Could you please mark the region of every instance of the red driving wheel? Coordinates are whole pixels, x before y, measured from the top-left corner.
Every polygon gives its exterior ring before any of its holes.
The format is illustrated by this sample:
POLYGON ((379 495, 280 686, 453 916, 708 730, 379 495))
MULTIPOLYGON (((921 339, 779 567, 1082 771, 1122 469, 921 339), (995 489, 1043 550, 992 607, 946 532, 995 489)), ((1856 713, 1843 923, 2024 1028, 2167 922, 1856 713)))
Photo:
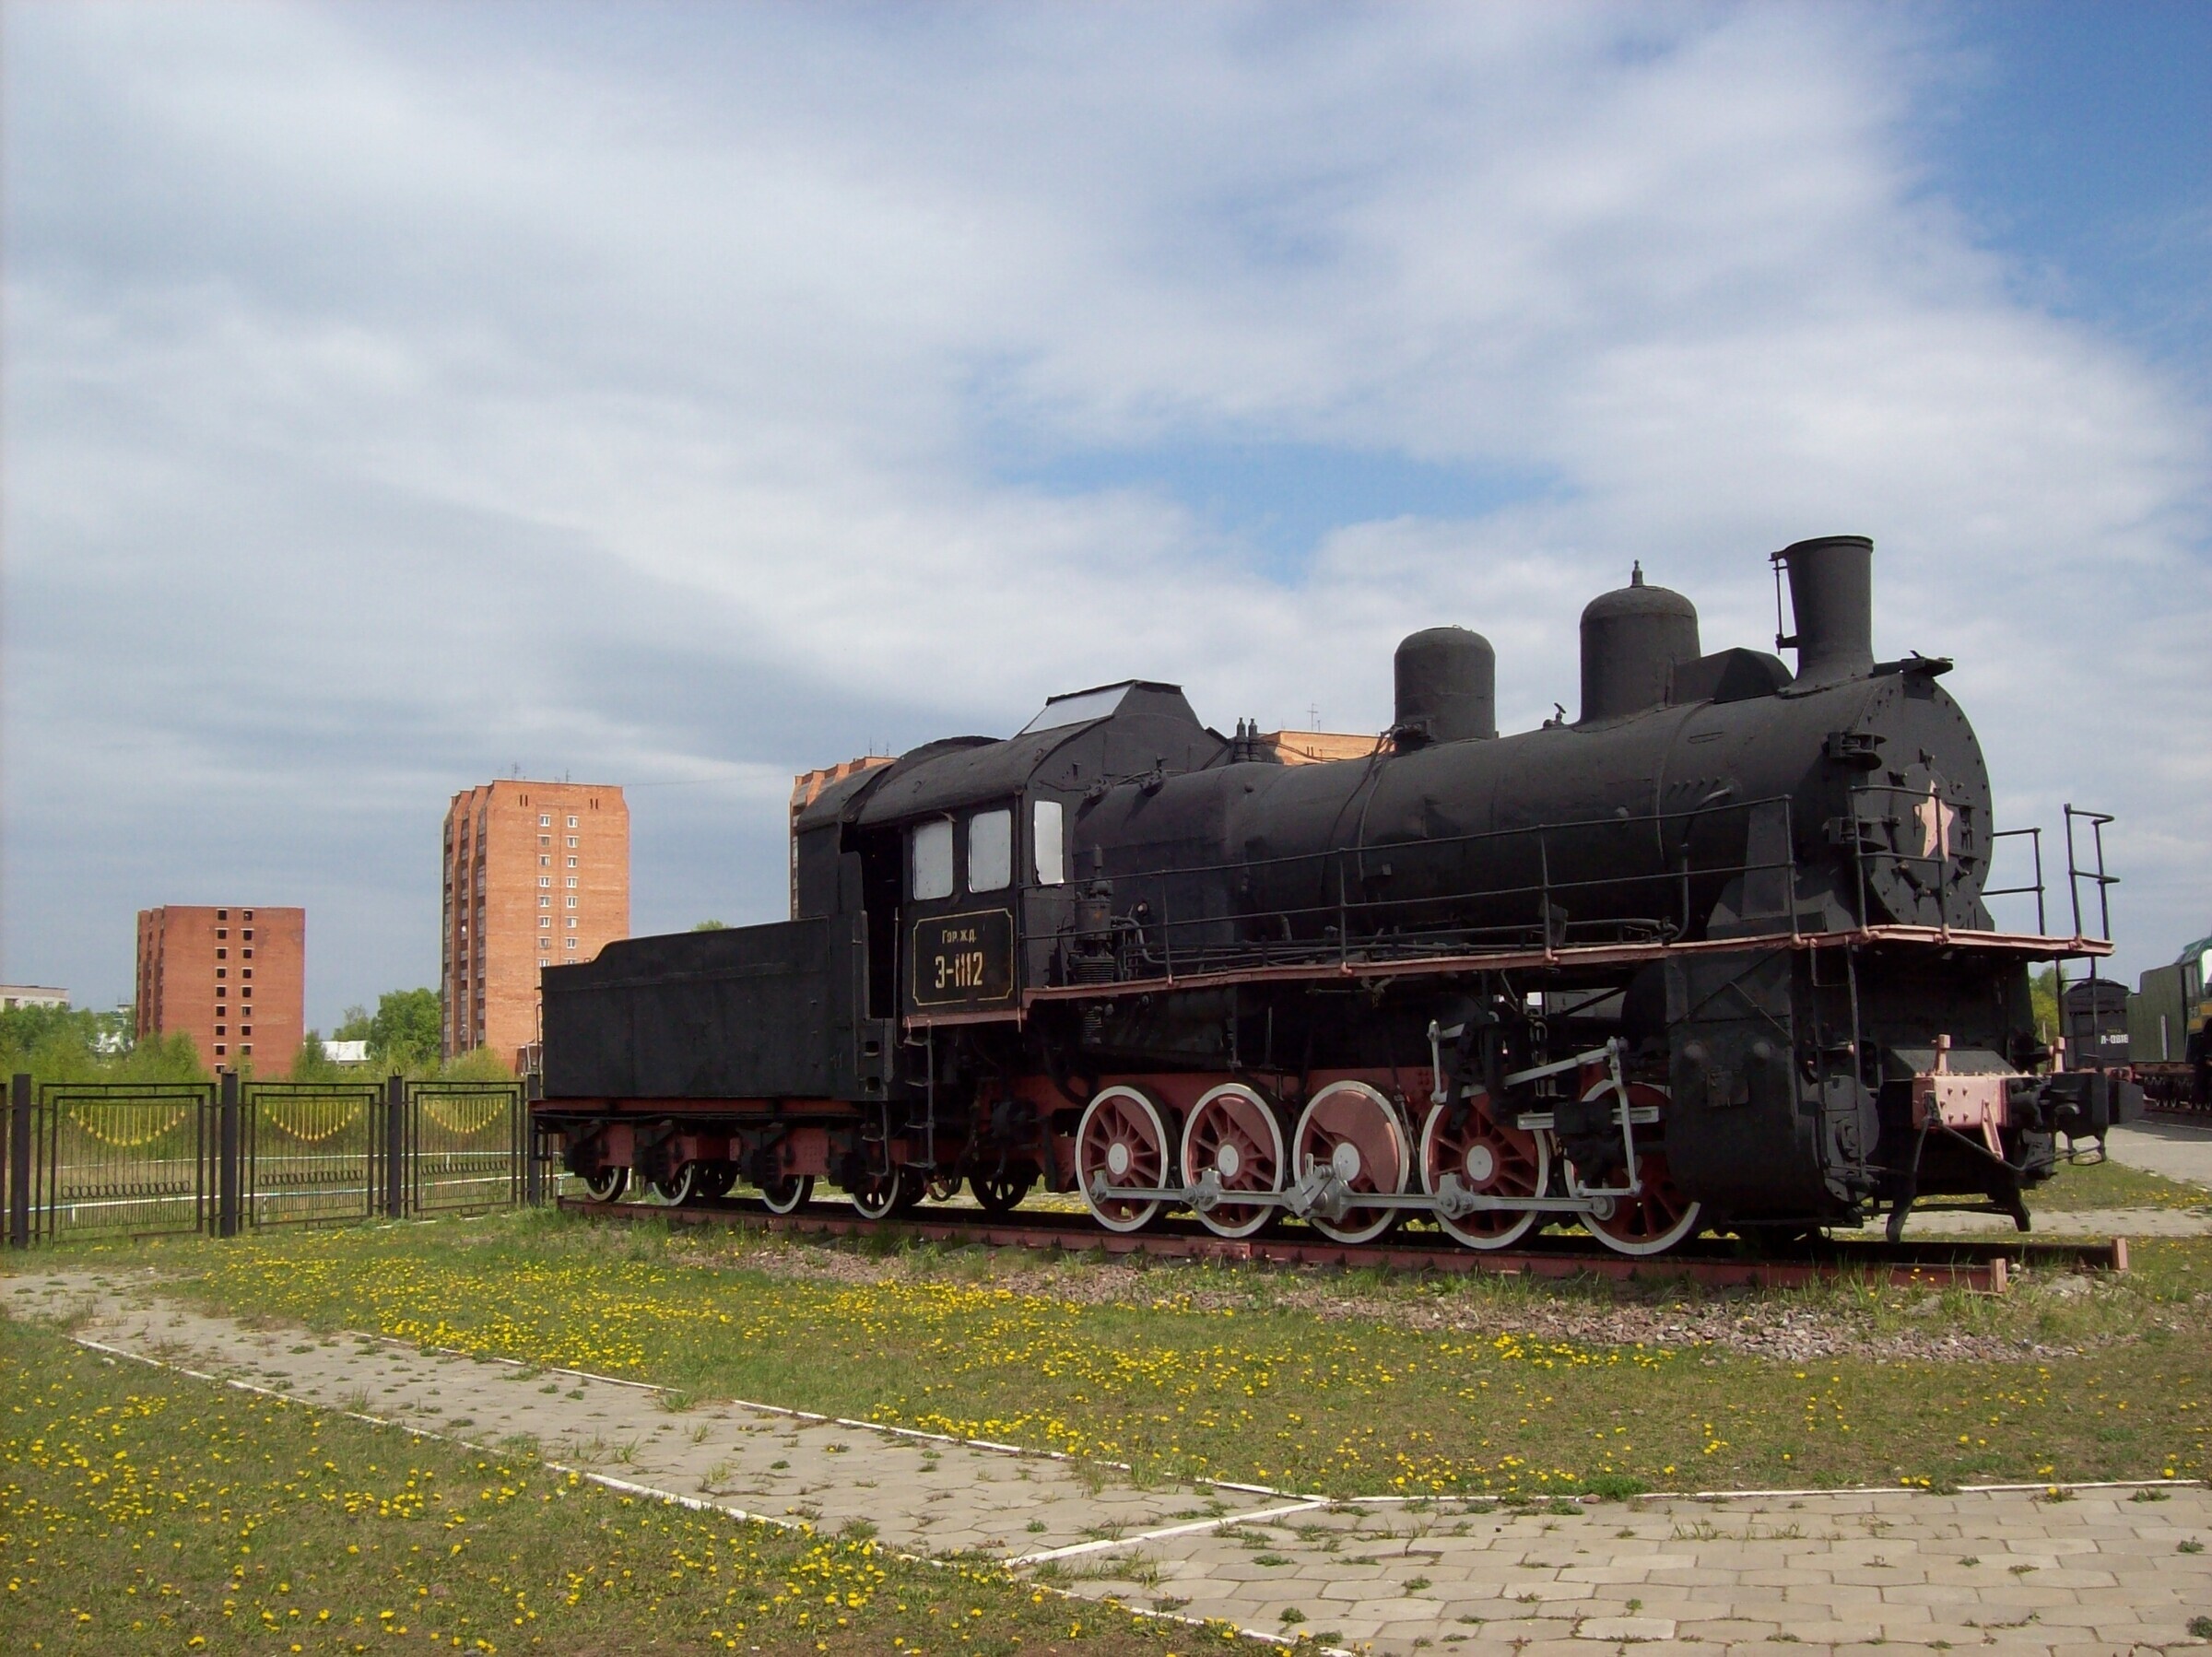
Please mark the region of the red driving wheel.
MULTIPOLYGON (((1195 1187, 1209 1170, 1224 1193, 1276 1193, 1281 1191, 1286 1143, 1273 1104, 1252 1086, 1229 1082, 1208 1091, 1193 1110, 1182 1134, 1181 1162, 1183 1184, 1195 1187)), ((1271 1204, 1239 1204, 1225 1198, 1198 1215, 1201 1222, 1217 1234, 1231 1238, 1248 1237, 1264 1228, 1277 1212, 1271 1204)))
MULTIPOLYGON (((1673 1180, 1663 1145, 1646 1142, 1651 1128, 1634 1129, 1638 1177, 1634 1194, 1599 1199, 1597 1210, 1583 1214, 1583 1224, 1607 1247, 1625 1255, 1646 1256, 1661 1253, 1693 1237, 1700 1228, 1702 1204, 1686 1199, 1673 1180)), ((1632 1082, 1627 1086, 1631 1107, 1656 1107, 1664 1114, 1671 1100, 1664 1088, 1632 1082)), ((1585 1102, 1611 1092, 1610 1079, 1598 1082, 1584 1096, 1585 1102)), ((1626 1169, 1618 1170, 1610 1182, 1618 1183, 1626 1180, 1626 1169)))
MULTIPOLYGON (((1546 1136, 1498 1120, 1487 1094, 1477 1092, 1465 1099, 1437 1106, 1429 1114, 1421 1135, 1420 1157, 1423 1190, 1437 1195, 1447 1174, 1455 1178, 1462 1188, 1474 1194, 1505 1199, 1543 1196, 1550 1180, 1550 1155, 1546 1136)), ((1542 1220, 1540 1214, 1509 1209, 1478 1209, 1453 1218, 1438 1214, 1439 1224, 1454 1240, 1477 1250, 1503 1249, 1521 1240, 1542 1220)))
POLYGON ((1086 1108, 1077 1127, 1076 1155, 1078 1188, 1095 1220, 1112 1231, 1135 1232, 1152 1223, 1163 1209, 1160 1199, 1100 1198, 1096 1188, 1159 1190, 1166 1187, 1171 1155, 1167 1119, 1159 1103, 1143 1088, 1118 1083, 1101 1089, 1086 1108))
POLYGON ((1300 1180, 1316 1167, 1327 1169, 1351 1196, 1346 1209, 1335 1218, 1314 1214, 1310 1222, 1325 1236, 1343 1243, 1367 1243, 1389 1230, 1401 1216, 1398 1208, 1359 1205, 1357 1193, 1402 1194, 1406 1188, 1411 1162, 1406 1134, 1394 1106, 1378 1089, 1361 1081, 1334 1082, 1314 1094, 1300 1116, 1294 1138, 1293 1175, 1300 1180))

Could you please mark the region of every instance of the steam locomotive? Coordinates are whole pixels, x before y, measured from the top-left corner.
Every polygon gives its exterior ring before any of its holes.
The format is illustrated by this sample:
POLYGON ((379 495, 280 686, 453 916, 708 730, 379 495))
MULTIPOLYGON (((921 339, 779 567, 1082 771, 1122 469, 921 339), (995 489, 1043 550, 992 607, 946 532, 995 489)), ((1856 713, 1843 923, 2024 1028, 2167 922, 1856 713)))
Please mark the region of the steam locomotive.
POLYGON ((1416 632, 1396 650, 1394 723, 1363 757, 1296 764, 1253 726, 1209 730, 1174 686, 1134 680, 1054 698, 1011 738, 958 737, 816 776, 792 819, 792 919, 769 925, 625 941, 544 976, 541 1128, 594 1198, 614 1200, 634 1176, 672 1202, 711 1200, 747 1181, 773 1211, 795 1209, 826 1179, 877 1219, 959 1192, 1003 1214, 1037 1188, 1077 1194, 1100 1227, 1125 1233, 1179 1210, 1232 1239, 1288 1223, 1356 1244, 1412 1220, 1477 1250, 1507 1249, 1546 1225, 1580 1226, 1612 1251, 1655 1255, 1710 1228, 1763 1238, 1904 1215, 1929 1198, 1993 1205, 2027 1226, 2026 1192, 2053 1173, 2061 1139, 2092 1140, 2140 1111, 2140 1092, 2100 1071, 2053 1071, 2030 1011, 2028 962, 2110 952, 2105 940, 1998 932, 1983 896, 1997 840, 1983 755, 1935 658, 1874 659, 1869 540, 1830 535, 1772 555, 1794 611, 1796 671, 1754 649, 1702 650, 1694 605, 1636 574, 1583 612, 1580 718, 1500 736, 1490 644, 1454 626, 1416 632))

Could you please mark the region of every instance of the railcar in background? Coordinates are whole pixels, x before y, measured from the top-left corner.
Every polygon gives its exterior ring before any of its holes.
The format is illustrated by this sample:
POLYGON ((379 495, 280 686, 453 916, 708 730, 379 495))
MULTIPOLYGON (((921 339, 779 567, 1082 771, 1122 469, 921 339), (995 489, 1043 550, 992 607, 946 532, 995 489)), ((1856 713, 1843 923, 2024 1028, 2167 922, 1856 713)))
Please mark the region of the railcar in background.
POLYGON ((2167 1108, 2212 1110, 2212 935, 2190 943, 2171 963, 2141 973, 2137 990, 2127 998, 2127 1063, 2151 1099, 2167 1108))
POLYGON ((2065 1054, 2067 1064, 2081 1068, 2110 1070, 2126 1066, 2131 1059, 2128 1012, 2130 993, 2124 982, 2094 976, 2065 985, 2060 995, 2061 1025, 2065 1039, 2065 1054))
POLYGON ((1983 896, 2000 831, 1981 749, 1936 657, 1874 657, 1869 541, 1831 535, 1773 555, 1794 606, 1795 670, 1761 650, 1705 651, 1690 601, 1635 576, 1583 612, 1580 717, 1500 735, 1488 641, 1458 627, 1416 632, 1397 649, 1393 726, 1349 756, 1295 764, 1245 724, 1226 736, 1204 725, 1175 686, 1135 679, 1054 698, 1012 737, 961 736, 816 777, 792 822, 792 918, 773 924, 628 941, 545 976, 541 1128, 594 1197, 642 1180, 670 1201, 708 1200, 743 1182, 787 1211, 829 1181, 878 1219, 965 1189, 996 1213, 1040 1189, 1077 1194, 1100 1228, 1135 1231, 1176 1210, 1230 1238, 1288 1223, 1358 1243, 1411 1220, 1487 1250, 1565 1224, 1625 1254, 1660 1253, 1711 1228, 1758 1235, 1890 1220, 1930 1200, 1992 1205, 2027 1225, 2026 1193, 2055 1171, 2064 1140, 2091 1141, 2140 1108, 2139 1091, 2105 1070, 2053 1067, 2030 1012, 2030 963, 2109 953, 2105 938, 2000 931, 1983 896))

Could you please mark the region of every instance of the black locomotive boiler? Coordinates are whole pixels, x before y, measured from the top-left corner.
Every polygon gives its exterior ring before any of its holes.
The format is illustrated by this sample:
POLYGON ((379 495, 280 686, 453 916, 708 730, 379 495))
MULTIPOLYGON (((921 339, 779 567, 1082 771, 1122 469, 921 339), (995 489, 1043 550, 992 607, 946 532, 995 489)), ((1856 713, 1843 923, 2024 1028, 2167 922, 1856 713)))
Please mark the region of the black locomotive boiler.
POLYGON ((1503 737, 1495 729, 1491 646, 1457 627, 1417 632, 1397 650, 1394 723, 1365 757, 1296 765, 1253 727, 1210 731, 1173 686, 1135 680, 1056 698, 1012 738, 960 737, 816 776, 794 813, 792 920, 768 925, 628 941, 545 976, 541 1126, 595 1197, 612 1200, 635 1175, 673 1201, 714 1198, 743 1180, 786 1211, 828 1179, 877 1218, 969 1188, 986 1210, 1009 1210, 1035 1188, 1077 1193, 1100 1226, 1125 1232, 1182 1208, 1232 1238, 1288 1221, 1355 1243, 1412 1218, 1479 1250, 1507 1247, 1546 1224, 1580 1225, 1614 1251, 1656 1254, 1711 1227, 1753 1235, 1858 1223, 1932 1197, 1995 1205, 2027 1225, 2024 1193, 2053 1172, 2060 1136, 2091 1140, 2140 1107, 2136 1090, 2102 1072, 2053 1072, 2030 1009, 2029 962, 2110 951, 2104 940, 1998 932, 1983 896, 1997 839, 1983 753, 1936 657, 1876 662, 1871 642, 1871 543, 1835 535, 1773 555, 1791 589, 1797 670, 1757 650, 1703 651, 1691 603, 1637 576, 1583 612, 1580 718, 1503 737))

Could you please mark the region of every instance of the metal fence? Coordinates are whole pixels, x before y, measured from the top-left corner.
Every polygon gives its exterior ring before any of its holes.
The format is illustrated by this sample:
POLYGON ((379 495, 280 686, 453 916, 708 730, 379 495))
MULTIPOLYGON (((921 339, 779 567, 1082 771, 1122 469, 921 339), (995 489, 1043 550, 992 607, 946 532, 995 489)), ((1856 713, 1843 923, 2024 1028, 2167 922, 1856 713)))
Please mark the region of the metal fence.
POLYGON ((241 1185, 244 1221, 254 1228, 363 1218, 385 1210, 382 1164, 388 1134, 382 1131, 386 1088, 375 1083, 289 1084, 255 1082, 240 1088, 245 1161, 241 1185))
POLYGON ((0 1136, 0 1199, 5 1201, 6 1240, 16 1247, 82 1235, 196 1233, 228 1236, 263 1228, 486 1209, 535 1202, 553 1182, 543 1175, 520 1084, 386 1081, 330 1083, 245 1082, 229 1074, 214 1085, 42 1084, 18 1074, 9 1087, 6 1134, 0 1136))
POLYGON ((142 1085, 120 1087, 51 1083, 41 1089, 32 1128, 31 1200, 34 1233, 47 1239, 85 1230, 123 1231, 144 1235, 198 1231, 206 1225, 215 1193, 216 1088, 208 1085, 142 1085))
POLYGON ((495 1083, 424 1083, 410 1086, 407 1098, 406 1155, 412 1210, 426 1212, 512 1205, 524 1201, 528 1156, 528 1123, 517 1085, 495 1083))

